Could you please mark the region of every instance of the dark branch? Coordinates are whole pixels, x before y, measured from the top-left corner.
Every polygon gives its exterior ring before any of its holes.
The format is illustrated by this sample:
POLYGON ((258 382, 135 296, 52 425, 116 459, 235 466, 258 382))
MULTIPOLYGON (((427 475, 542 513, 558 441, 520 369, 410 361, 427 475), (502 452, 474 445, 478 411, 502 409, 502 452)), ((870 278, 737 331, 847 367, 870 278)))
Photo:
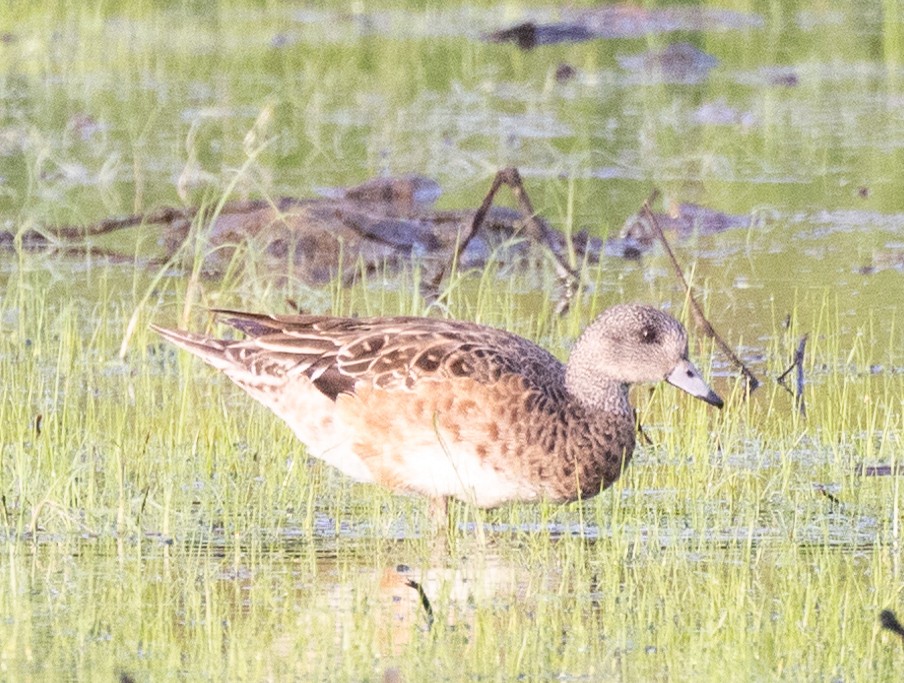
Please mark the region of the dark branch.
POLYGON ((650 206, 658 195, 658 191, 655 190, 643 205, 642 212, 650 222, 656 236, 662 244, 677 276, 683 286, 691 306, 691 310, 696 326, 705 335, 714 341, 722 353, 729 359, 732 364, 746 379, 748 394, 752 392, 760 385, 759 381, 715 330, 704 314, 694 295, 681 267, 670 246, 657 219, 650 206))
MULTIPOLYGON (((554 258, 558 277, 563 289, 557 311, 561 315, 567 311, 575 291, 580 282, 580 274, 568 264, 552 234, 542 221, 538 220, 533 206, 525 189, 520 174, 516 168, 510 167, 498 171, 482 203, 474 214, 468 229, 459 242, 456 253, 456 260, 460 258, 470 242, 479 231, 493 203, 496 194, 503 185, 507 185, 511 190, 525 219, 524 233, 532 242, 546 246, 554 258)), ((445 265, 440 265, 432 277, 427 280, 424 289, 429 298, 435 298, 440 283, 445 274, 445 265)))
POLYGON ((794 354, 792 364, 777 378, 777 382, 787 390, 794 395, 795 403, 801 416, 806 418, 806 409, 804 395, 804 385, 805 383, 803 365, 806 345, 809 335, 805 334, 800 339, 794 354), (796 377, 795 390, 793 391, 789 388, 786 382, 787 376, 796 368, 796 377))

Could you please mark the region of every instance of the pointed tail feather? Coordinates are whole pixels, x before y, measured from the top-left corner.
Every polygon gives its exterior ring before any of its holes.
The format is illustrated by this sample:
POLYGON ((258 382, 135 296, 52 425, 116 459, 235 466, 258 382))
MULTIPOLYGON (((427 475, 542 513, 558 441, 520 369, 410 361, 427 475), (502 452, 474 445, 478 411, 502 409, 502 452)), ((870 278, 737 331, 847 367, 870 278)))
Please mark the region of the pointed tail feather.
POLYGON ((229 342, 181 330, 166 328, 151 323, 151 328, 165 339, 176 346, 188 351, 197 356, 212 366, 221 370, 225 370, 234 367, 235 363, 225 354, 229 342))

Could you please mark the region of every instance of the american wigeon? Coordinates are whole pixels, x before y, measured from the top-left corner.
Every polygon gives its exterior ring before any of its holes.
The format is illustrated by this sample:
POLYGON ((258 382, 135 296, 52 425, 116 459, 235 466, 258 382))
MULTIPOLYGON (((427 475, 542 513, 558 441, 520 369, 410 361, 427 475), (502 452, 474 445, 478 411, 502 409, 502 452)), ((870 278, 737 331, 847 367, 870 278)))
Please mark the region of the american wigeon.
POLYGON ((446 499, 453 497, 487 509, 511 501, 569 501, 593 496, 613 483, 630 460, 635 444, 635 419, 628 398, 629 384, 664 380, 719 408, 723 404, 688 358, 687 332, 677 319, 646 305, 628 304, 608 308, 579 336, 566 365, 535 344, 510 332, 468 322, 414 317, 347 318, 309 315, 280 316, 217 310, 225 322, 247 335, 241 340, 221 339, 153 326, 158 333, 212 365, 283 419, 313 455, 358 481, 378 483, 395 491, 424 494, 444 509, 446 499))

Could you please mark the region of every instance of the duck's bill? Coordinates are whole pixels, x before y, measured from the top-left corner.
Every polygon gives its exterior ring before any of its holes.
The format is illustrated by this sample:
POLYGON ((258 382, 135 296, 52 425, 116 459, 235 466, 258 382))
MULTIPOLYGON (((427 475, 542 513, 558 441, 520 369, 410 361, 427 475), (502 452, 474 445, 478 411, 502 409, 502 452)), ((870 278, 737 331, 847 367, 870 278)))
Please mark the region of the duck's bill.
POLYGON ((724 402, 706 383, 694 365, 689 360, 681 360, 678 364, 666 378, 667 382, 691 395, 719 408, 723 408, 724 402))

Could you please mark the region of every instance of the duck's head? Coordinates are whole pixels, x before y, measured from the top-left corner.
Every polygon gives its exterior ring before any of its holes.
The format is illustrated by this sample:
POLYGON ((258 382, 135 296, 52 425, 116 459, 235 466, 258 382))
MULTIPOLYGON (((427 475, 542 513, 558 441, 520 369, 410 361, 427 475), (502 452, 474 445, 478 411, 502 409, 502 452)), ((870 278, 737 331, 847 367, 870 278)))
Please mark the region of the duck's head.
POLYGON ((712 405, 721 408, 724 401, 706 384, 697 368, 689 361, 687 333, 682 324, 669 315, 653 307, 637 304, 620 304, 607 309, 584 331, 573 349, 566 372, 567 384, 572 392, 593 402, 594 386, 614 382, 630 384, 663 380, 712 405))

